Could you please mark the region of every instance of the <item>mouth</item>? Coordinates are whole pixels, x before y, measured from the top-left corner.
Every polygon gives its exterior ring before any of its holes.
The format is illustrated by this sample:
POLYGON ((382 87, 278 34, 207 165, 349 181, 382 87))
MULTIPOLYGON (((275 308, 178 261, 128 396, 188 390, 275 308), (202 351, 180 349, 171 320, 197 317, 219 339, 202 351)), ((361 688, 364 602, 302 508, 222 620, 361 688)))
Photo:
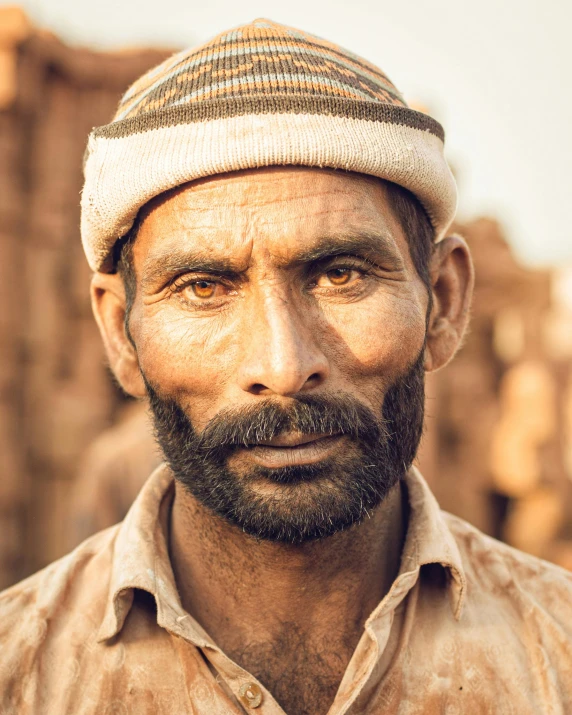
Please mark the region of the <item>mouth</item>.
POLYGON ((300 466, 317 463, 328 457, 337 449, 344 438, 342 434, 329 435, 317 434, 288 433, 279 435, 270 440, 249 446, 247 452, 258 465, 268 468, 279 468, 289 466, 300 466))

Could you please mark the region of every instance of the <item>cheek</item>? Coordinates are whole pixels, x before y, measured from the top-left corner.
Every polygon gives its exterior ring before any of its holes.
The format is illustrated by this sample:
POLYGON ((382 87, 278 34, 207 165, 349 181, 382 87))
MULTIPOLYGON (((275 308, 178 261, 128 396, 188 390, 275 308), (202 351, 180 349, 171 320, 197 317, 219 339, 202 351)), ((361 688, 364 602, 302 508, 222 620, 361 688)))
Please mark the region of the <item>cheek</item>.
POLYGON ((159 391, 161 395, 195 400, 199 398, 211 399, 221 391, 222 387, 232 373, 236 350, 235 340, 236 332, 233 322, 219 317, 195 316, 174 306, 148 307, 138 321, 133 336, 136 343, 140 367, 145 376, 159 391))
POLYGON ((426 327, 424 306, 416 297, 392 295, 381 298, 378 294, 353 305, 337 306, 324 311, 321 333, 340 369, 348 379, 389 377, 389 379, 406 371, 417 358, 424 345, 426 327))

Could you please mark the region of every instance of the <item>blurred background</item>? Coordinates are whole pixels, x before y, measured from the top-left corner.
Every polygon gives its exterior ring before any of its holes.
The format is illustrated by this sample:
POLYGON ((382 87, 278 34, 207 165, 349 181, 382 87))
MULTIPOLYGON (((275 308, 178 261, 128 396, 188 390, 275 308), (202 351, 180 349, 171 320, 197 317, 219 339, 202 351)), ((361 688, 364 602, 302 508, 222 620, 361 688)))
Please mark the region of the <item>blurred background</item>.
POLYGON ((428 380, 427 428, 418 462, 442 505, 495 537, 572 569, 572 225, 569 217, 572 159, 572 96, 568 89, 572 47, 567 36, 572 19, 572 3, 553 0, 486 0, 468 5, 451 0, 413 0, 407 3, 328 0, 276 2, 272 0, 214 1, 197 6, 182 0, 162 0, 161 5, 129 1, 28 0, 19 6, 0 5, 0 541, 0 587, 5 587, 59 557, 88 535, 121 519, 153 466, 159 462, 144 405, 123 397, 106 370, 102 347, 88 301, 89 270, 78 237, 82 155, 90 128, 109 122, 120 95, 133 80, 178 48, 197 44, 230 27, 264 16, 327 37, 381 65, 414 106, 433 115, 446 126, 448 157, 461 187, 457 229, 471 245, 478 275, 471 330, 455 362, 428 380))

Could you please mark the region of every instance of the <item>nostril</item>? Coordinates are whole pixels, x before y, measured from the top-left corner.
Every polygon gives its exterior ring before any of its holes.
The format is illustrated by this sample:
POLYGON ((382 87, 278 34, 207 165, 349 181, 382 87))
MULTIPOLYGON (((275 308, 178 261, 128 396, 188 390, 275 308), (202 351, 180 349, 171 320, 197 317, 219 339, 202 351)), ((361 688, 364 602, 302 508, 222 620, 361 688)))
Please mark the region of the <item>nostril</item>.
POLYGON ((306 381, 305 386, 307 387, 311 387, 315 386, 321 382, 322 380, 322 376, 318 373, 316 372, 309 376, 306 381))
POLYGON ((256 383, 252 385, 250 389, 251 393, 256 394, 254 395, 259 395, 268 390, 268 388, 264 385, 260 383, 256 383))

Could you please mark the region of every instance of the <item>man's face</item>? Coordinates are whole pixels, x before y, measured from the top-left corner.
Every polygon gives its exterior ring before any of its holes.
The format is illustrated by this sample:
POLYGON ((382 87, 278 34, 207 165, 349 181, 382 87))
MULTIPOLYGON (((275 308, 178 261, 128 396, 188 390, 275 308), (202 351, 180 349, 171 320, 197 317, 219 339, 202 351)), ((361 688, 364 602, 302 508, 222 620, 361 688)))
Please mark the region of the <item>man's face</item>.
POLYGON ((193 183, 152 202, 145 210, 132 254, 138 287, 130 318, 130 330, 150 396, 160 441, 177 478, 204 504, 249 532, 264 538, 294 542, 325 536, 360 520, 383 499, 413 459, 421 431, 423 408, 423 352, 429 296, 411 261, 407 239, 391 210, 383 182, 361 176, 301 167, 243 172, 193 183))

